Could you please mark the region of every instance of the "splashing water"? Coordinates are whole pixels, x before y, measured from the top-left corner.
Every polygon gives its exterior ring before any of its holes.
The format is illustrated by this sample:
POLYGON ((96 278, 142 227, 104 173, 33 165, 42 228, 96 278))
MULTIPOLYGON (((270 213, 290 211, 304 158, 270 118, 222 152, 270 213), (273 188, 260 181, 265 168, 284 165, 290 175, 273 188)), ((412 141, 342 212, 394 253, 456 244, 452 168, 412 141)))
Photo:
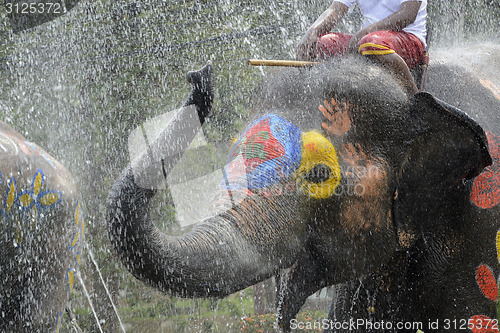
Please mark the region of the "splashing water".
POLYGON ((100 324, 100 321, 95 310, 91 299, 89 294, 87 290, 84 282, 82 278, 79 270, 77 270, 76 274, 79 280, 84 291, 84 293, 87 299, 95 320, 100 332, 103 333, 103 330, 100 324))
POLYGON ((118 320, 121 328, 123 332, 126 332, 122 322, 117 308, 113 301, 112 297, 102 275, 100 270, 91 250, 90 250, 89 246, 86 242, 85 245, 86 250, 90 257, 99 275, 99 277, 104 288, 115 313, 118 320))

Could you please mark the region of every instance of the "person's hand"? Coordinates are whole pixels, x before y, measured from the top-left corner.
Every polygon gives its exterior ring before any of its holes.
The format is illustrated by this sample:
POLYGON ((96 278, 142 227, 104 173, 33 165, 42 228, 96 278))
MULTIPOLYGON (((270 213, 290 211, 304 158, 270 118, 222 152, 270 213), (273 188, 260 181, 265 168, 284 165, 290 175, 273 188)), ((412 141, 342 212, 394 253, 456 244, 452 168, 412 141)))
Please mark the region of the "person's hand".
POLYGON ((317 58, 318 52, 317 47, 319 38, 314 31, 308 31, 302 38, 297 46, 296 50, 297 54, 296 56, 297 60, 306 61, 313 60, 317 58))
POLYGON ((354 54, 358 53, 358 46, 359 42, 366 34, 366 32, 362 30, 361 30, 353 36, 350 40, 348 44, 347 51, 348 54, 354 54))

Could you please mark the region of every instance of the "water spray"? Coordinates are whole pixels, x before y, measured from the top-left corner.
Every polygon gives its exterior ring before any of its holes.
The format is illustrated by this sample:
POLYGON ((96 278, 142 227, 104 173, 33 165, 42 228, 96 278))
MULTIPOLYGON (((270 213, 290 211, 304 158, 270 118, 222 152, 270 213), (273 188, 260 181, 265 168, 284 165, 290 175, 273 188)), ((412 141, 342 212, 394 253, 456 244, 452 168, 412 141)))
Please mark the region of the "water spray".
POLYGON ((90 249, 87 243, 85 243, 85 245, 87 252, 96 268, 102 284, 104 288, 112 306, 121 328, 124 333, 126 332, 125 328, 122 322, 117 308, 113 301, 112 296, 105 282, 100 270, 91 250, 90 249))
POLYGON ((79 270, 77 270, 76 273, 76 275, 79 280, 85 295, 87 299, 92 312, 98 328, 100 333, 103 333, 103 330, 100 324, 100 322, 92 302, 91 299, 90 295, 87 289, 86 288, 85 284, 79 270))

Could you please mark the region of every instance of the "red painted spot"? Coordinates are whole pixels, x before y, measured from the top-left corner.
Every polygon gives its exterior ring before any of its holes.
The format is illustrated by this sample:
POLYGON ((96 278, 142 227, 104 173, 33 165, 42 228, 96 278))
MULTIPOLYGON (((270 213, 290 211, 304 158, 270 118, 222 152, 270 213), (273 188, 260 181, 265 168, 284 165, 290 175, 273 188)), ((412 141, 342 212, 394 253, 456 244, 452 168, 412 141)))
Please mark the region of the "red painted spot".
POLYGON ((487 316, 481 315, 475 315, 470 318, 468 322, 468 326, 473 333, 497 333, 499 332, 498 328, 498 324, 496 320, 493 320, 487 316))
POLYGON ((476 270, 476 281, 482 292, 486 297, 492 301, 496 301, 498 298, 498 288, 496 280, 491 270, 488 266, 484 265, 480 265, 476 270))
POLYGON ((269 119, 266 118, 254 126, 245 133, 245 137, 242 139, 234 150, 231 158, 231 162, 236 161, 240 153, 244 159, 243 162, 246 172, 249 172, 257 167, 264 162, 268 160, 283 156, 285 154, 285 150, 281 143, 275 138, 271 131, 269 123, 269 119))
POLYGON ((493 161, 492 165, 484 169, 482 173, 478 176, 476 178, 474 182, 471 195, 471 199, 478 207, 486 209, 492 208, 500 203, 500 138, 488 131, 487 133, 489 148, 493 161))

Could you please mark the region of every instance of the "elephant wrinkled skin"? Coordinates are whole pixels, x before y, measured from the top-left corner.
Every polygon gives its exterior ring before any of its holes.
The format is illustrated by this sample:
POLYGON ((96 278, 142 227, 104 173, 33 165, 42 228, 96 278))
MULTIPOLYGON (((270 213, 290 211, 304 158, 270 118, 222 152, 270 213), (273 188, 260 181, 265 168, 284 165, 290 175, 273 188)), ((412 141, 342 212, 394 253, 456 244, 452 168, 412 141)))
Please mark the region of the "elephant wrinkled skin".
MULTIPOLYGON (((190 232, 180 237, 171 237, 160 232, 148 218, 148 205, 156 190, 138 186, 131 167, 125 169, 110 193, 107 218, 111 240, 124 264, 136 277, 165 292, 186 297, 224 296, 272 276, 285 268, 290 268, 282 286, 279 308, 281 328, 285 331, 307 297, 324 286, 340 284, 344 298, 335 300, 329 316, 331 320, 365 319, 425 323, 435 319, 496 317, 494 303, 482 294, 475 272, 498 273, 495 240, 499 224, 498 206, 485 210, 474 203, 474 186, 482 171, 495 168, 487 145, 498 144, 498 127, 489 128, 487 135, 478 123, 460 110, 438 100, 428 93, 419 93, 410 99, 387 73, 362 59, 347 58, 308 69, 289 69, 276 73, 262 84, 259 98, 255 104, 256 120, 250 124, 230 151, 221 188, 223 204, 190 232)), ((169 135, 160 136, 154 147, 156 159, 172 160, 161 148, 179 144, 169 135)), ((489 194, 482 191, 477 198, 489 194)))
POLYGON ((80 254, 84 228, 79 205, 77 199, 78 195, 71 174, 56 160, 37 145, 28 141, 6 124, 0 121, 0 255, 0 332, 50 332, 57 331, 74 280, 80 254))

